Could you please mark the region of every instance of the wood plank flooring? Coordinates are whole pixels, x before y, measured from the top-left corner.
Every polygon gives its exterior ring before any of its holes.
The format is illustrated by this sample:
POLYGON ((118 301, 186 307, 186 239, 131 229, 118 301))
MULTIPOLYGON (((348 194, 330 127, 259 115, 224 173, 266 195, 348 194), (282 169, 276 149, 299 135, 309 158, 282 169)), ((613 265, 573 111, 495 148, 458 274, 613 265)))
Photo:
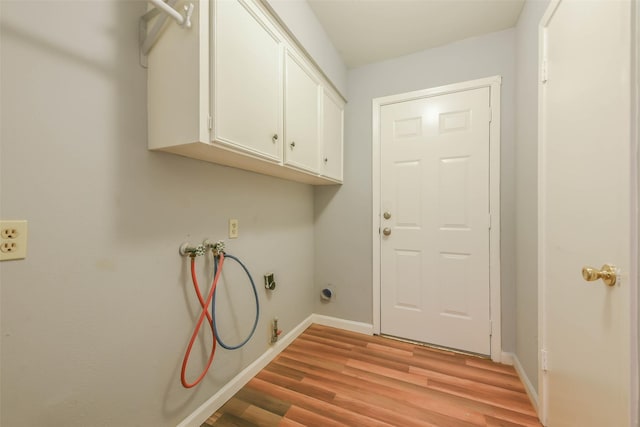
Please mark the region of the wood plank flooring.
POLYGON ((509 366, 496 364, 488 360, 434 349, 381 337, 364 335, 313 324, 273 361, 202 425, 202 427, 255 426, 317 426, 321 427, 342 426, 429 426, 444 427, 487 426, 495 427, 540 426, 536 414, 514 369, 509 366))

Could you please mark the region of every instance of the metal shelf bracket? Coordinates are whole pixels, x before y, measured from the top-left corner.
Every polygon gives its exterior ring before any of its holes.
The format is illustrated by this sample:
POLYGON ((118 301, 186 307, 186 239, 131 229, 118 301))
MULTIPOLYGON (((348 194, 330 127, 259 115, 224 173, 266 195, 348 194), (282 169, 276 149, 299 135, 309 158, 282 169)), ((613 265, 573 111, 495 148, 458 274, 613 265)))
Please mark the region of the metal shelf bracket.
POLYGON ((139 40, 140 62, 143 67, 147 68, 147 55, 158 40, 162 28, 169 17, 173 18, 182 28, 188 29, 192 27, 191 19, 194 9, 193 3, 188 3, 183 6, 183 13, 178 12, 173 6, 178 0, 147 0, 155 6, 139 18, 139 40), (162 12, 164 12, 155 22, 151 30, 147 31, 149 21, 157 16, 162 12))

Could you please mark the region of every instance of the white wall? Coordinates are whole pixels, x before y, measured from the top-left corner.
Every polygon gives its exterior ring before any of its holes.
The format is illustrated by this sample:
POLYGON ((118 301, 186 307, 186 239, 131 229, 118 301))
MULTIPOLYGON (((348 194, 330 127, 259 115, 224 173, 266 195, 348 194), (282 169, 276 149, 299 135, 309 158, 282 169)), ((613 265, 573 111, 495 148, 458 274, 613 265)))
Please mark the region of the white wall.
POLYGON ((314 60, 340 93, 345 96, 347 92, 347 68, 306 0, 264 0, 280 18, 294 36, 304 47, 307 52, 314 60))
MULTIPOLYGON (((314 236, 313 188, 308 186, 146 150, 146 71, 138 65, 137 21, 147 4, 136 1, 1 1, 0 63, 1 112, 0 151, 1 218, 29 220, 29 252, 26 260, 0 263, 2 426, 170 426, 178 423, 268 348, 269 321, 276 314, 286 332, 313 312, 314 236), (178 246, 185 240, 197 242, 206 236, 224 240, 230 216, 240 220, 240 239, 228 241, 228 251, 242 258, 255 276, 262 305, 261 321, 251 345, 235 353, 220 348, 207 379, 195 389, 184 390, 179 381, 180 362, 198 313, 186 261, 177 255, 178 246), (270 296, 261 285, 263 273, 274 270, 279 288, 270 296)), ((229 300, 221 297, 222 308, 230 305, 236 317, 223 313, 221 325, 228 341, 238 341, 240 328, 247 330, 253 308, 247 282, 237 281, 241 293, 229 300)), ((189 370, 192 379, 206 355, 197 347, 189 370)), ((230 267, 229 276, 235 276, 237 267, 230 267)))
POLYGON ((391 60, 350 70, 348 76, 345 141, 345 184, 339 188, 317 188, 315 193, 316 237, 316 289, 332 284, 336 292, 335 300, 327 304, 318 303, 317 312, 363 322, 372 322, 372 287, 371 184, 372 98, 497 75, 503 76, 502 93, 501 209, 502 229, 502 326, 503 348, 506 352, 515 350, 515 228, 514 159, 515 127, 515 30, 511 29, 459 42, 391 60))
POLYGON ((537 279, 538 257, 537 239, 538 227, 537 204, 537 169, 538 143, 537 139, 538 97, 538 28, 539 22, 548 4, 548 0, 542 1, 527 1, 521 13, 516 30, 516 69, 517 73, 516 102, 516 244, 517 321, 516 338, 516 354, 533 386, 537 391, 538 381, 538 288, 537 279))

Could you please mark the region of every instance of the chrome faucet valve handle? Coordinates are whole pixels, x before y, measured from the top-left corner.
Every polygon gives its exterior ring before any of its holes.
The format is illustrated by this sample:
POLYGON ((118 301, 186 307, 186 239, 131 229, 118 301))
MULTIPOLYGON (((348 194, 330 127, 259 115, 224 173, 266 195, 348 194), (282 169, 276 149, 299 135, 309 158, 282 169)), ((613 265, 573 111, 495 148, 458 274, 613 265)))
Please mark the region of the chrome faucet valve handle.
POLYGON ((205 247, 202 245, 192 246, 186 242, 180 246, 179 251, 180 255, 185 256, 189 256, 193 258, 204 255, 205 253, 205 247))
POLYGON ((206 249, 210 249, 212 250, 214 255, 217 255, 225 252, 225 245, 224 241, 221 240, 214 242, 208 239, 203 240, 203 245, 206 249))

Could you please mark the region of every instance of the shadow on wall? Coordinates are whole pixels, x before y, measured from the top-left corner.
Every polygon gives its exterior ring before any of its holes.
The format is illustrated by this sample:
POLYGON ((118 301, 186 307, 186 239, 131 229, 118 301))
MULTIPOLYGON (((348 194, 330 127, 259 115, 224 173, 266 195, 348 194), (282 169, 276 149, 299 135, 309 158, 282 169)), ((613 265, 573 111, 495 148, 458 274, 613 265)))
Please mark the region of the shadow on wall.
POLYGON ((325 210, 331 203, 331 202, 340 190, 342 185, 331 185, 329 186, 319 186, 315 187, 314 209, 316 218, 322 215, 325 210))
MULTIPOLYGON (((98 47, 83 52, 59 41, 63 38, 49 38, 28 27, 3 20, 2 27, 3 36, 36 51, 39 56, 53 58, 60 63, 71 66, 108 84, 110 92, 103 95, 117 100, 117 105, 126 105, 132 108, 117 108, 112 115, 102 118, 111 135, 107 137, 114 145, 109 147, 95 147, 96 141, 87 134, 84 146, 73 145, 73 134, 69 136, 69 147, 55 146, 56 141, 52 139, 49 149, 74 151, 64 164, 65 176, 74 177, 64 184, 67 201, 81 200, 93 202, 99 209, 111 210, 106 216, 113 220, 112 224, 102 223, 106 235, 110 236, 111 244, 121 245, 138 241, 141 246, 146 245, 157 236, 169 206, 177 206, 182 209, 170 209, 178 217, 183 216, 188 221, 190 209, 196 209, 193 202, 194 195, 213 193, 204 187, 216 182, 209 176, 206 181, 201 175, 203 166, 195 164, 177 164, 174 158, 161 154, 149 153, 146 149, 146 72, 139 64, 135 44, 137 40, 137 17, 145 12, 146 2, 118 2, 111 9, 115 15, 108 22, 127 23, 129 27, 94 28, 104 36, 107 54, 98 47), (100 182, 102 189, 91 186, 98 181, 91 178, 101 174, 114 180, 110 183, 100 182)), ((162 372, 160 376, 165 377, 163 411, 166 418, 171 419, 183 416, 185 410, 201 397, 198 393, 180 393, 178 378, 181 361, 177 351, 172 372, 162 372)), ((192 319, 198 317, 200 307, 194 305, 190 293, 190 277, 187 262, 181 264, 177 283, 182 284, 183 298, 192 319)), ((38 409, 45 412, 49 422, 61 425, 72 421, 54 406, 38 409)), ((120 268, 117 258, 112 256, 99 260, 96 267, 114 272, 120 268)), ((53 170, 34 177, 36 188, 47 188, 47 177, 55 176, 55 181, 63 180, 53 170)), ((75 218, 83 215, 82 207, 72 203, 67 210, 64 206, 57 207, 75 218)), ((66 102, 77 102, 83 97, 72 84, 63 89, 70 91, 66 102)), ((194 358, 194 365, 206 359, 208 355, 204 346, 194 358)), ((43 82, 53 88, 67 85, 68 81, 56 81, 52 75, 51 81, 43 82)), ((179 339, 176 347, 182 350, 188 337, 179 339)), ((184 229, 178 221, 173 221, 174 227, 184 229)), ((87 100, 87 108, 91 107, 93 100, 87 100)), ((71 134, 72 129, 64 129, 71 134)))
MULTIPOLYGON (((20 173, 29 179, 3 181, 3 213, 18 212, 30 221, 30 258, 3 270, 7 283, 35 284, 39 286, 3 286, 2 327, 11 331, 2 338, 3 423, 19 426, 41 423, 57 425, 175 425, 268 348, 269 319, 279 314, 283 330, 297 324, 313 311, 313 187, 162 153, 147 151, 146 71, 138 64, 138 18, 145 12, 146 2, 19 2, 2 2, 2 55, 7 109, 2 112, 7 121, 3 131, 3 174, 20 173), (228 242, 229 252, 242 257, 258 280, 264 271, 276 271, 280 288, 267 302, 256 337, 243 351, 217 353, 212 372, 196 389, 184 390, 179 381, 180 364, 199 308, 193 296, 187 261, 178 257, 178 246, 184 241, 199 243, 203 238, 226 239, 227 219, 240 218, 240 239, 228 242), (71 258, 56 246, 61 239, 80 250, 71 258)), ((207 348, 194 348, 191 377, 207 358, 207 348)), ((204 262, 197 269, 204 283, 212 266, 204 262)), ((228 318, 231 329, 244 319, 228 318)), ((227 329, 229 340, 237 338, 227 329)), ((233 313, 244 313, 239 306, 233 313)))

